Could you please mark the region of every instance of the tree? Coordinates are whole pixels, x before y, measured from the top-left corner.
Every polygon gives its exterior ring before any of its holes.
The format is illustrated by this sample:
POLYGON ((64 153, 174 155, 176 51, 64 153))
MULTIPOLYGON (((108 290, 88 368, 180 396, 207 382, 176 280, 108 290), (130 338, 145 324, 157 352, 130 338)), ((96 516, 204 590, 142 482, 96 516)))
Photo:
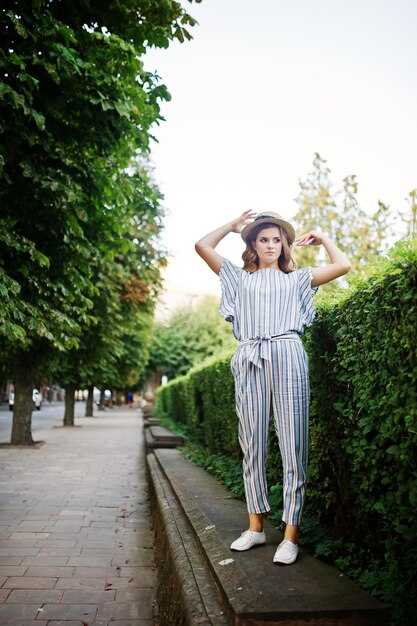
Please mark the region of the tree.
POLYGON ((151 125, 160 121, 159 101, 170 96, 156 76, 145 71, 141 58, 148 46, 167 47, 171 40, 191 38, 187 28, 195 23, 178 2, 131 0, 121 3, 115 0, 103 4, 78 1, 22 2, 5 0, 0 11, 1 48, 0 53, 0 134, 0 278, 1 282, 0 347, 15 378, 16 396, 11 443, 32 444, 29 390, 35 375, 50 357, 50 350, 67 351, 78 347, 83 328, 96 322, 92 313, 93 299, 98 289, 95 279, 100 274, 102 263, 120 253, 119 245, 112 251, 111 242, 123 240, 127 250, 131 244, 125 229, 126 220, 131 216, 129 202, 134 184, 127 170, 139 154, 147 154, 151 125))
POLYGON ((159 323, 155 325, 150 353, 150 360, 147 372, 159 372, 160 376, 165 375, 170 379, 186 373, 190 368, 209 357, 236 346, 236 341, 232 338, 231 325, 220 318, 218 308, 218 298, 214 296, 205 296, 194 308, 190 305, 186 306, 175 311, 167 323, 159 323))
MULTIPOLYGON (((74 425, 75 390, 80 386, 90 388, 94 385, 104 388, 118 388, 137 383, 146 363, 155 301, 160 283, 160 268, 166 263, 164 253, 158 241, 158 236, 162 226, 163 212, 160 203, 162 195, 152 181, 152 173, 147 163, 138 161, 129 171, 129 193, 124 224, 124 237, 108 243, 111 254, 103 257, 98 273, 93 278, 98 288, 92 299, 92 308, 90 312, 94 319, 94 324, 84 327, 77 346, 56 359, 54 374, 66 388, 66 406, 63 425, 74 425)), ((88 414, 92 415, 91 391, 88 414)))
MULTIPOLYGON (((313 162, 313 170, 309 174, 305 181, 299 181, 300 191, 296 199, 299 208, 293 220, 297 231, 300 233, 315 229, 319 227, 324 230, 328 223, 335 220, 336 212, 336 204, 333 194, 332 184, 329 177, 330 169, 326 166, 326 162, 316 152, 313 162), (323 225, 323 217, 325 221, 323 225)), ((318 257, 320 250, 315 247, 310 247, 301 249, 294 248, 296 258, 304 264, 313 266, 318 264, 318 257)))
POLYGON ((407 201, 410 207, 410 212, 409 216, 404 216, 404 220, 407 225, 407 237, 412 240, 417 240, 417 189, 414 189, 408 193, 407 201))
MULTIPOLYGON (((328 234, 348 256, 355 270, 360 271, 379 255, 386 251, 393 233, 393 220, 388 206, 379 201, 377 210, 371 215, 360 207, 357 197, 358 183, 355 174, 344 177, 342 189, 335 190, 330 178, 330 170, 320 155, 316 153, 313 162, 313 169, 305 181, 300 181, 300 192, 297 198, 299 208, 294 218, 298 233, 318 228, 328 234)), ((295 249, 295 257, 302 265, 318 265, 325 256, 323 249, 314 246, 299 250, 295 249)), ((326 289, 331 289, 333 285, 327 285, 326 289)))

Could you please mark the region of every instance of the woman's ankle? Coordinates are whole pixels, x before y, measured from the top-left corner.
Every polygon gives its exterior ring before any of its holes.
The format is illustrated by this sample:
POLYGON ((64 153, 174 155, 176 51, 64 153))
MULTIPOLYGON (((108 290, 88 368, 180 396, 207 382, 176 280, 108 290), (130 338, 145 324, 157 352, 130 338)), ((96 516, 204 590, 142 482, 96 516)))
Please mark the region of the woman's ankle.
POLYGON ((249 513, 249 530, 253 531, 254 532, 263 532, 263 514, 249 513))
POLYGON ((293 543, 297 545, 298 543, 299 527, 295 525, 286 524, 284 535, 284 540, 289 540, 293 543))

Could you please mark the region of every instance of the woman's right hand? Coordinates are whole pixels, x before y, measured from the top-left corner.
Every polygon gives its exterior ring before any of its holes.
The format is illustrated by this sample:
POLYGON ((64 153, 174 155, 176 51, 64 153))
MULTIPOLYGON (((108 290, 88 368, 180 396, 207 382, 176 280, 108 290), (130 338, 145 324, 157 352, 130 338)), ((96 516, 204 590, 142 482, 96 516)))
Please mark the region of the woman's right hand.
POLYGON ((256 216, 256 212, 249 210, 244 212, 237 218, 229 222, 209 233, 199 240, 195 245, 196 251, 215 273, 219 274, 223 262, 223 258, 215 249, 220 241, 231 232, 240 233, 243 227, 248 223, 256 216))
POLYGON ((257 212, 250 210, 244 212, 237 218, 231 222, 231 232, 240 233, 245 225, 252 221, 255 217, 257 212))

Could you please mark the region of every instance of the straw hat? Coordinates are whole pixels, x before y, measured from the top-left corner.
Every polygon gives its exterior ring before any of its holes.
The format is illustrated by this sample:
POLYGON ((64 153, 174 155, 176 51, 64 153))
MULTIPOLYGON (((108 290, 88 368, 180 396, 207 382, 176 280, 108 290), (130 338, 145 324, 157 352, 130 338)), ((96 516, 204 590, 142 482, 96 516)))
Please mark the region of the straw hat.
POLYGON ((254 228, 260 224, 275 224, 281 227, 286 234, 290 246, 295 241, 295 231, 293 226, 282 218, 279 214, 271 211, 267 211, 258 214, 254 220, 243 228, 241 232, 242 239, 247 243, 249 241, 254 228))

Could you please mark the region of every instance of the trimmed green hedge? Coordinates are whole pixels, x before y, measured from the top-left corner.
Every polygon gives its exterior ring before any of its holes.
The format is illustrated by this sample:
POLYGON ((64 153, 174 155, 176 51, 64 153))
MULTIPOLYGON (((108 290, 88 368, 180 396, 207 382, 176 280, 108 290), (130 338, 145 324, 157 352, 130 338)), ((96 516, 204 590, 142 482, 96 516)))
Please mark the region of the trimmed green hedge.
MULTIPOLYGON (((311 417, 311 437, 306 518, 314 516, 332 536, 342 538, 337 544, 338 552, 322 551, 336 559, 336 564, 391 606, 394 623, 412 623, 415 609, 417 566, 417 249, 413 244, 402 244, 366 278, 356 281, 354 286, 318 304, 315 323, 305 335, 305 344, 309 354, 312 398, 311 417)), ((240 456, 237 435, 233 381, 229 366, 231 354, 195 370, 159 389, 156 410, 182 425, 190 440, 212 455, 224 455, 238 460, 240 456)), ((276 439, 271 437, 268 473, 271 491, 281 482, 281 465, 276 439)))
POLYGON ((234 383, 230 368, 230 361, 232 354, 227 354, 217 360, 211 359, 201 366, 194 368, 187 375, 176 378, 165 386, 159 388, 156 407, 156 413, 161 416, 167 416, 177 424, 181 425, 188 438, 193 442, 202 446, 212 453, 220 453, 240 459, 240 452, 237 442, 237 424, 234 409, 234 383))

